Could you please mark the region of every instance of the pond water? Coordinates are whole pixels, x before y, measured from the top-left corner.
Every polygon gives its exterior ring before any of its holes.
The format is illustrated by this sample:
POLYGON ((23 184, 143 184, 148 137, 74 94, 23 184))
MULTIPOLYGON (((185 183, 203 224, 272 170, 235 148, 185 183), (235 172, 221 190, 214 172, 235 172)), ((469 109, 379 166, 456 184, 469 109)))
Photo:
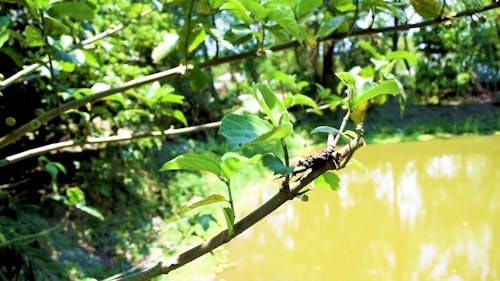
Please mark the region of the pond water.
MULTIPOLYGON (((322 187, 317 187, 309 193, 309 202, 294 201, 287 203, 274 213, 224 246, 232 265, 217 275, 217 280, 399 280, 500 280, 500 136, 470 137, 395 144, 369 145, 360 149, 355 157, 366 167, 365 172, 353 166, 340 172, 342 190, 335 192, 322 187)), ((260 203, 274 192, 264 190, 260 203)))

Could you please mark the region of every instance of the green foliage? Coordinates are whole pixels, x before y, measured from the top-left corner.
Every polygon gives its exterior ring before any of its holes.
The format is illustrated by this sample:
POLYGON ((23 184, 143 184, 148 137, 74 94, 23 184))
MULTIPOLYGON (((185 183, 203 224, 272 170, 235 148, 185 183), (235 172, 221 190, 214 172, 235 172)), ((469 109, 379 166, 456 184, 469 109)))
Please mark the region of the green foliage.
MULTIPOLYGON (((327 106, 363 116, 370 103, 384 103, 386 95, 397 95, 404 101, 404 85, 414 99, 431 103, 444 101, 453 93, 464 95, 475 87, 494 87, 498 81, 498 53, 495 46, 497 16, 476 15, 432 28, 422 28, 416 33, 351 37, 331 43, 320 41, 337 34, 344 36, 360 29, 373 30, 386 27, 388 16, 404 24, 411 9, 407 3, 380 1, 328 1, 312 0, 263 1, 221 0, 151 2, 109 1, 0 1, 0 10, 6 11, 0 19, 0 101, 1 139, 20 129, 24 137, 1 149, 0 154, 5 157, 53 143, 73 141, 80 144, 90 138, 134 135, 222 120, 218 137, 204 132, 186 139, 176 136, 114 145, 106 142, 67 147, 57 153, 24 160, 13 166, 8 160, 1 177, 0 242, 29 238, 26 243, 16 243, 2 249, 0 255, 14 258, 0 268, 3 279, 40 280, 102 278, 119 269, 127 268, 150 254, 148 247, 153 243, 167 255, 173 255, 177 246, 160 240, 176 241, 203 238, 221 218, 210 211, 213 204, 221 208, 228 230, 232 234, 235 221, 233 192, 237 192, 236 182, 249 165, 267 168, 287 180, 292 171, 287 144, 293 137, 295 128, 309 117, 304 111, 327 115, 320 110, 327 106), (179 65, 190 65, 188 73, 167 81, 154 79, 155 75, 179 65), (153 217, 163 222, 173 217, 180 218, 169 230, 168 239, 160 239, 159 230, 152 222, 153 217), (213 174, 221 180, 204 184, 195 173, 182 172, 157 174, 162 170, 196 170, 213 174), (44 232, 62 217, 69 222, 61 231, 44 232), (102 97, 119 85, 127 85, 127 91, 102 97), (342 84, 324 82, 336 73, 342 84), (330 73, 321 68, 322 62, 336 66, 330 73), (296 43, 304 47, 288 51, 281 50, 296 43), (328 49, 334 50, 334 58, 327 62, 328 49), (225 186, 229 194, 222 196, 219 189, 225 186), (179 215, 190 209, 188 220, 179 215), (141 79, 150 74, 148 83, 141 79), (205 199, 193 200, 195 195, 205 199)), ((332 126, 339 118, 324 119, 312 133, 324 133, 341 136, 347 143, 352 137, 344 124, 337 129, 332 126)), ((458 125, 446 119, 454 131, 482 131, 498 118, 489 116, 479 125, 467 120, 458 125)), ((486 5, 479 1, 459 1, 452 12, 486 5)), ((338 190, 338 178, 331 173, 317 180, 338 190)), ((422 133, 428 129, 415 122, 398 128, 404 132, 414 129, 422 133)), ((411 6, 423 17, 435 17, 437 9, 429 16, 417 8, 422 2, 410 1, 411 6)))

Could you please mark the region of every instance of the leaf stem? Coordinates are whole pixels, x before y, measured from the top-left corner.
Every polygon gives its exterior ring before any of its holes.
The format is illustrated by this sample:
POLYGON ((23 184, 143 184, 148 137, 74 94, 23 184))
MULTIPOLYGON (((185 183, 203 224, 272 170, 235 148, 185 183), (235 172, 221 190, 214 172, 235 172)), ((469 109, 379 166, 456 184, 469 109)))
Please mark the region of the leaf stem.
MULTIPOLYGON (((339 128, 339 132, 336 136, 331 147, 331 148, 335 148, 346 126, 350 116, 351 112, 350 108, 349 107, 345 115, 339 128)), ((328 141, 330 141, 330 135, 329 133, 329 137, 328 141)), ((330 150, 330 146, 328 143, 328 147, 330 150)))
MULTIPOLYGON (((281 141, 281 145, 283 149, 285 164, 286 167, 289 167, 290 163, 289 159, 289 155, 288 151, 287 144, 284 138, 282 138, 281 141)), ((284 191, 289 191, 289 186, 290 176, 291 175, 287 174, 285 175, 285 179, 282 186, 286 190, 284 191)))

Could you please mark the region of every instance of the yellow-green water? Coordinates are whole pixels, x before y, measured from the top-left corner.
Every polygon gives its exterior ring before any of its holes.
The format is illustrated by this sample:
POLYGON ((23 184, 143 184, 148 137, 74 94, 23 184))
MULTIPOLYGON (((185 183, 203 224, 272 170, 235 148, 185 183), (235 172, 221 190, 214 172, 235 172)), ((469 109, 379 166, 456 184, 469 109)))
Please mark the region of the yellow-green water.
MULTIPOLYGON (((298 200, 285 204, 276 212, 227 244, 226 249, 231 266, 218 274, 216 280, 364 280, 500 280, 500 136, 468 137, 422 142, 379 145, 368 145, 357 152, 356 158, 365 165, 365 172, 353 166, 340 172, 342 190, 334 192, 318 186, 309 193, 309 202, 305 203, 298 200)), ((264 190, 258 201, 262 201, 274 192, 264 190)))

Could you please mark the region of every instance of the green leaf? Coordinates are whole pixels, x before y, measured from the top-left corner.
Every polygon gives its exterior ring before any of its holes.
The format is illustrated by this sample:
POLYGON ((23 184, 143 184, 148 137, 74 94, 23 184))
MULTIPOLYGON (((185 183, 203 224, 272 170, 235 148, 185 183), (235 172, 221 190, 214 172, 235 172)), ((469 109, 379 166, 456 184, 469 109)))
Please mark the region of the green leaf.
POLYGON ((248 158, 236 153, 232 152, 228 152, 223 155, 221 159, 222 159, 221 167, 225 177, 228 179, 242 168, 249 165, 256 164, 261 158, 261 154, 255 155, 251 158, 248 158))
POLYGON ((340 73, 335 73, 335 74, 341 81, 344 84, 348 87, 353 87, 351 88, 356 89, 356 81, 354 76, 348 72, 338 72, 340 73))
POLYGON ((33 47, 38 47, 43 46, 45 45, 45 41, 41 31, 37 28, 31 25, 27 25, 25 29, 25 35, 28 46, 33 47))
POLYGON ((288 122, 272 128, 273 129, 269 131, 253 140, 248 144, 254 144, 267 141, 273 140, 277 140, 285 138, 289 136, 293 131, 293 125, 289 122, 288 122))
POLYGON ((70 33, 70 28, 66 25, 64 24, 60 21, 54 18, 49 16, 45 16, 44 19, 44 27, 43 27, 47 34, 49 34, 53 36, 57 36, 62 34, 66 34, 70 33))
POLYGON ((363 87, 363 88, 358 94, 354 101, 353 108, 354 109, 362 103, 378 96, 386 94, 397 95, 400 93, 400 90, 397 83, 393 80, 387 80, 377 85, 367 88, 363 87))
POLYGON ((264 84, 259 83, 252 86, 255 91, 255 96, 260 105, 264 112, 270 119, 272 123, 276 126, 279 120, 283 115, 287 113, 287 110, 282 101, 278 99, 276 95, 264 84))
POLYGON ((268 122, 254 115, 244 114, 230 114, 223 117, 220 128, 218 133, 224 136, 228 141, 231 148, 238 148, 256 139, 260 136, 268 132, 273 129, 273 126, 268 122))
POLYGON ((276 157, 273 153, 269 153, 267 154, 266 154, 262 157, 262 161, 264 166, 270 169, 276 174, 289 174, 294 171, 294 167, 288 167, 283 164, 280 158, 276 157))
POLYGON ((345 20, 345 16, 337 16, 329 20, 325 21, 322 22, 318 30, 317 35, 318 38, 323 38, 328 36, 334 32, 344 21, 345 20))
POLYGON ((224 207, 223 209, 222 207, 223 212, 226 222, 228 229, 228 236, 231 236, 234 232, 234 226, 235 216, 234 211, 232 208, 228 207, 224 207))
POLYGON ((334 173, 330 172, 326 172, 320 176, 315 180, 315 185, 326 186, 324 187, 329 187, 331 190, 336 191, 340 189, 340 178, 334 173))
POLYGON ((314 9, 320 6, 322 6, 321 5, 323 1, 321 0, 299 0, 297 6, 297 12, 298 16, 302 16, 310 12, 314 9))
POLYGON ((385 57, 385 59, 389 61, 392 60, 398 59, 402 59, 406 60, 409 64, 414 65, 418 64, 417 63, 417 59, 415 55, 407 51, 402 50, 399 50, 388 53, 385 57))
POLYGON ((72 205, 76 205, 80 203, 83 204, 85 203, 85 196, 82 190, 78 187, 71 187, 66 190, 66 195, 69 200, 69 203, 72 205))
POLYGON ((332 3, 334 8, 341 12, 345 12, 352 11, 356 10, 356 6, 353 4, 351 0, 339 0, 335 1, 330 1, 330 3, 332 3))
POLYGON ((293 105, 301 105, 308 106, 314 108, 318 107, 317 106, 316 102, 311 98, 308 96, 301 94, 297 94, 293 96, 293 105))
POLYGON ((221 202, 227 202, 226 198, 222 195, 218 194, 212 194, 201 200, 194 203, 183 209, 180 213, 183 214, 197 208, 204 206, 221 202))
POLYGON ((173 110, 172 115, 176 120, 180 121, 183 125, 187 126, 187 120, 183 112, 179 110, 173 110))
POLYGON ((318 126, 311 131, 311 134, 322 133, 332 134, 336 135, 340 133, 342 139, 348 143, 352 140, 350 137, 345 134, 340 132, 340 131, 335 128, 327 126, 318 126))
POLYGON ((65 51, 51 46, 50 49, 51 52, 55 59, 56 58, 58 60, 75 64, 78 64, 78 61, 69 53, 65 51))
POLYGON ((249 25, 253 23, 253 22, 252 18, 248 15, 248 12, 243 4, 238 0, 227 0, 227 2, 220 6, 220 9, 229 11, 235 15, 238 19, 242 20, 245 24, 249 25))
POLYGON ((221 177, 223 173, 219 163, 216 159, 206 155, 188 153, 179 156, 169 161, 164 164, 160 171, 173 170, 191 170, 206 171, 211 173, 219 177, 221 177))
POLYGON ((365 41, 361 41, 357 43, 356 44, 356 45, 367 51, 371 54, 373 58, 378 60, 382 59, 382 56, 375 48, 371 43, 365 41))
POLYGON ((88 21, 92 21, 94 17, 94 12, 92 8, 84 2, 57 2, 52 4, 48 11, 49 15, 56 17, 61 17, 65 16, 82 21, 86 20, 88 21))
POLYGON ((189 74, 189 84, 191 88, 195 91, 200 91, 208 82, 208 78, 207 74, 197 67, 195 67, 189 74))
POLYGON ((204 29, 198 29, 190 34, 189 38, 190 40, 190 42, 188 46, 188 52, 192 52, 193 51, 204 41, 207 36, 207 35, 204 29))
POLYGON ((298 42, 302 44, 303 40, 304 40, 302 27, 298 24, 296 20, 292 11, 286 10, 272 10, 269 14, 269 19, 275 22, 279 25, 290 34, 295 37, 298 42))
POLYGON ((80 210, 102 221, 104 221, 104 217, 103 216, 99 210, 93 207, 88 206, 83 204, 77 204, 75 207, 80 210))
POLYGON ((152 52, 151 57, 152 58, 154 63, 158 63, 159 62, 174 50, 177 44, 179 37, 177 34, 167 34, 166 36, 165 34, 163 41, 154 48, 152 52))
POLYGON ((270 12, 271 11, 260 4, 251 0, 246 0, 242 2, 241 2, 247 11, 248 11, 254 16, 260 20, 264 21, 270 12))

